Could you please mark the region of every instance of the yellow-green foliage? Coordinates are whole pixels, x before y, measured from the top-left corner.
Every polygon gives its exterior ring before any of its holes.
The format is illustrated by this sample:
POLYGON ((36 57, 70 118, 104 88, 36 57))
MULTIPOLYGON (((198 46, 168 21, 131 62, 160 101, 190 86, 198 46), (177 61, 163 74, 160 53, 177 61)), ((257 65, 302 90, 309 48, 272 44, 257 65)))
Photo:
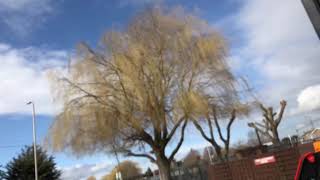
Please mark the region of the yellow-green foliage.
POLYGON ((58 72, 51 82, 57 99, 63 102, 63 111, 57 115, 47 139, 50 146, 56 151, 69 150, 78 155, 111 149, 110 145, 116 143, 129 148, 140 142, 139 138, 128 140, 133 137, 141 135, 141 131, 154 132, 163 132, 165 128, 169 129, 175 125, 181 117, 196 119, 206 115, 210 109, 209 104, 223 107, 234 99, 234 79, 226 63, 227 49, 224 38, 199 18, 185 13, 181 10, 165 10, 158 8, 153 8, 139 14, 130 22, 126 29, 119 31, 110 31, 102 39, 98 48, 92 49, 85 44, 81 44, 75 56, 70 63, 69 73, 63 78, 58 72))
POLYGON ((117 172, 121 172, 121 175, 122 179, 126 179, 131 178, 136 176, 141 175, 141 169, 138 165, 138 164, 132 161, 127 160, 119 164, 118 166, 114 167, 112 171, 107 175, 103 177, 102 176, 102 180, 115 180, 116 178, 116 174, 117 172))
POLYGON ((86 179, 88 180, 95 180, 97 179, 93 176, 91 176, 86 179))

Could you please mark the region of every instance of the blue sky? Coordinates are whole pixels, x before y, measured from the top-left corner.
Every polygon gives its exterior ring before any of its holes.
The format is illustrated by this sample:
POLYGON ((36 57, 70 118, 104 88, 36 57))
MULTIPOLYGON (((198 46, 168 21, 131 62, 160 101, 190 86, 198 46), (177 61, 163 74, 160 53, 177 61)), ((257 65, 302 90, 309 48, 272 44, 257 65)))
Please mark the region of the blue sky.
MULTIPOLYGON (((16 47, 34 46, 41 47, 46 47, 62 49, 72 49, 80 41, 86 41, 92 45, 96 45, 97 40, 101 37, 106 30, 113 27, 120 28, 124 26, 136 12, 147 5, 152 4, 150 0, 111 0, 107 2, 102 0, 94 0, 89 2, 82 0, 78 1, 72 0, 66 1, 58 0, 53 2, 46 0, 49 4, 42 5, 51 7, 43 9, 50 9, 39 13, 41 17, 33 17, 33 12, 30 18, 34 18, 33 25, 28 24, 29 17, 18 17, 23 19, 17 22, 26 29, 21 30, 11 23, 1 22, 0 30, 1 34, 0 36, 1 40, 7 42, 16 47)), ((190 11, 193 11, 204 17, 210 22, 215 22, 222 16, 226 16, 226 11, 234 11, 240 6, 235 6, 238 2, 228 1, 224 2, 220 1, 210 1, 206 0, 192 1, 186 1, 173 0, 162 3, 171 6, 182 6, 190 11)), ((9 12, 5 13, 6 15, 13 19, 17 17, 9 12)), ((25 14, 18 12, 18 16, 25 14)))
MULTIPOLYGON (((31 107, 24 104, 31 99, 35 101, 38 115, 37 120, 38 142, 42 142, 52 121, 58 105, 53 103, 46 74, 52 68, 64 68, 70 55, 78 42, 85 41, 94 47, 104 32, 111 28, 123 28, 134 14, 156 1, 152 0, 94 0, 90 1, 78 0, 0 0, 0 138, 0 164, 5 164, 20 151, 21 146, 32 144, 31 107)), ((286 99, 289 104, 284 122, 280 128, 283 136, 295 133, 295 129, 301 129, 308 128, 308 119, 318 120, 320 105, 320 73, 318 69, 320 65, 320 43, 299 0, 229 0, 223 1, 201 0, 161 0, 167 6, 181 6, 208 21, 208 23, 224 34, 229 41, 230 48, 230 65, 235 73, 246 76, 260 99, 268 105, 277 106, 280 99, 286 99)), ((78 159, 68 154, 59 153, 54 155, 58 164, 64 171, 64 179, 79 179, 94 174, 98 176, 105 173, 114 165, 115 159, 104 154, 98 154, 78 159)), ((178 157, 182 157, 191 147, 200 149, 208 145, 191 127, 178 157)), ((259 120, 259 116, 253 115, 236 123, 234 127, 233 142, 246 138, 248 129, 245 124, 249 121, 259 120)), ((138 160, 145 167, 151 165, 144 160, 138 160)))

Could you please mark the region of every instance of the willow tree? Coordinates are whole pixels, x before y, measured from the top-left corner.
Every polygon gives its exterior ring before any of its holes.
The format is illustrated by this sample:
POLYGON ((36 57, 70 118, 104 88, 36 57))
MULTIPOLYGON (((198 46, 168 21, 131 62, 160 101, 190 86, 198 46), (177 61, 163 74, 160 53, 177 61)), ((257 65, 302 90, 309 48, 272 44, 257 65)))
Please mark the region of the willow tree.
POLYGON ((206 96, 222 98, 221 94, 225 94, 233 79, 226 62, 227 50, 225 40, 218 32, 211 28, 202 20, 179 9, 170 10, 161 8, 152 8, 140 13, 121 31, 109 31, 102 39, 97 48, 92 48, 83 43, 70 63, 68 74, 60 78, 58 72, 52 82, 55 96, 63 102, 63 110, 55 119, 50 131, 48 138, 49 145, 56 151, 68 150, 77 155, 82 155, 97 152, 107 152, 114 151, 128 156, 143 157, 147 158, 158 165, 162 180, 170 179, 170 164, 183 142, 187 123, 202 113, 202 97, 206 96))

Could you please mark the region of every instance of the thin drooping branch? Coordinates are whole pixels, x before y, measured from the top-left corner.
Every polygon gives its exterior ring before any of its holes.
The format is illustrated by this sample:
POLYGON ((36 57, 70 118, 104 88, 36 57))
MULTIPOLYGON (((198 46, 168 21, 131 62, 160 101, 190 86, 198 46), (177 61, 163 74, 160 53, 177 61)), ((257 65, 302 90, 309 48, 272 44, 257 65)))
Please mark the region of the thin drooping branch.
POLYGON ((78 89, 79 90, 83 93, 86 94, 87 97, 91 97, 95 99, 95 100, 103 105, 106 105, 106 103, 101 100, 99 96, 93 94, 85 90, 76 84, 72 82, 68 79, 67 78, 63 78, 60 80, 67 82, 68 84, 74 88, 78 89))

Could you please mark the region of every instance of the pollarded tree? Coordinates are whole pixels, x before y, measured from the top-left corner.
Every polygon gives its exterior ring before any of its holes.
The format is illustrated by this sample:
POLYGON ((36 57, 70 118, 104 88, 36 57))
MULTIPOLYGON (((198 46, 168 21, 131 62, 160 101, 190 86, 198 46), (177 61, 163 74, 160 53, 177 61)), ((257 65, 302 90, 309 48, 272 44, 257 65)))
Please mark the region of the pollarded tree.
POLYGON ((230 72, 226 62, 227 50, 223 37, 200 19, 185 13, 181 9, 175 10, 168 10, 160 8, 151 8, 137 15, 123 31, 109 31, 102 39, 99 48, 93 49, 82 43, 76 56, 70 63, 69 74, 64 77, 53 78, 53 86, 57 96, 64 104, 63 111, 56 117, 47 140, 54 150, 71 150, 74 154, 81 155, 96 152, 116 151, 129 156, 144 157, 157 164, 160 170, 161 180, 170 180, 170 164, 183 142, 185 130, 188 122, 197 117, 202 113, 200 97, 209 96, 223 102, 224 96, 232 87, 233 76, 230 72), (169 144, 172 148, 171 153, 168 149, 169 144), (177 139, 177 143, 173 143, 173 139, 177 139))
MULTIPOLYGON (((35 179, 34 168, 34 155, 33 146, 26 146, 19 155, 7 164, 5 168, 6 170, 5 178, 3 179, 10 180, 16 180, 20 179, 27 180, 33 180, 35 179)), ((44 152, 40 146, 37 146, 37 155, 38 175, 38 179, 41 180, 56 180, 60 179, 61 172, 57 169, 56 165, 52 156, 48 156, 45 151, 44 152)))
POLYGON ((278 128, 282 120, 283 116, 287 103, 285 100, 281 100, 283 101, 280 101, 280 108, 279 113, 273 111, 273 108, 271 107, 266 108, 263 104, 259 104, 262 111, 263 118, 262 123, 258 122, 254 122, 248 123, 248 126, 255 129, 256 130, 264 136, 268 138, 272 141, 273 144, 280 144, 281 142, 279 137, 278 128))

